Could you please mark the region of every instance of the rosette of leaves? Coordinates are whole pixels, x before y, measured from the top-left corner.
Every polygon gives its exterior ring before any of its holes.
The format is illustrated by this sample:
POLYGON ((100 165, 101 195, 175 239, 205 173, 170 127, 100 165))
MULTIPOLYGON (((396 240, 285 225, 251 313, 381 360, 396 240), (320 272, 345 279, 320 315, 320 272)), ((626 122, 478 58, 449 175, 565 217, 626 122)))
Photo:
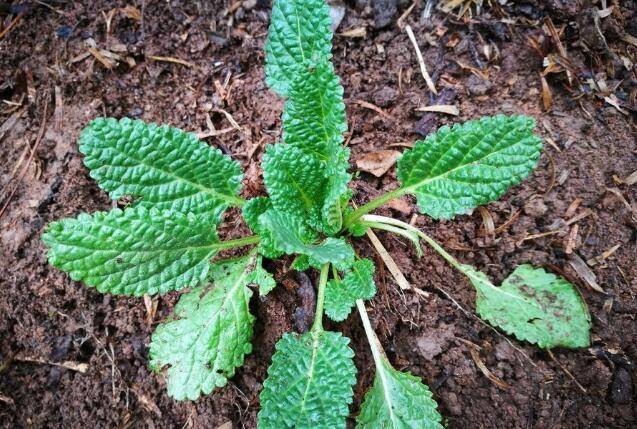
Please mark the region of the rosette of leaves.
POLYGON ((416 196, 419 211, 436 219, 447 219, 494 200, 531 173, 541 153, 541 140, 533 134, 534 120, 523 116, 493 116, 441 129, 407 150, 397 164, 399 188, 355 209, 350 203, 349 150, 343 146, 343 134, 347 129, 342 86, 331 62, 332 38, 329 9, 323 0, 275 0, 266 48, 266 80, 272 90, 284 98, 282 141, 267 146, 261 162, 267 195, 246 200, 240 196, 242 176, 239 163, 185 131, 129 119, 95 119, 81 134, 79 146, 92 179, 115 200, 125 197, 133 202, 127 208, 87 214, 51 223, 42 236, 51 264, 102 293, 137 296, 162 294, 185 289, 171 316, 157 327, 150 344, 150 367, 165 372, 168 394, 178 400, 194 400, 225 385, 251 351, 254 320, 249 303, 255 285, 264 296, 277 285, 261 262, 292 254, 294 270, 319 270, 315 320, 309 332, 285 334, 277 344, 260 397, 259 428, 345 428, 357 375, 348 338, 323 326, 324 313, 336 323, 347 319, 355 305, 361 317, 375 362, 376 376, 356 421, 359 428, 439 428, 441 419, 430 391, 420 379, 392 367, 373 331, 363 303, 375 295, 374 262, 358 257, 349 240, 372 228, 394 232, 417 244, 422 240, 463 273, 477 289, 477 312, 487 321, 520 339, 543 348, 588 346, 590 321, 584 302, 570 283, 546 271, 523 264, 498 288, 476 269, 460 263, 427 235, 402 221, 368 214, 391 199, 408 194, 416 196), (220 239, 217 229, 229 207, 238 207, 253 235, 229 240, 220 239), (253 246, 242 257, 223 258, 223 250, 253 246))

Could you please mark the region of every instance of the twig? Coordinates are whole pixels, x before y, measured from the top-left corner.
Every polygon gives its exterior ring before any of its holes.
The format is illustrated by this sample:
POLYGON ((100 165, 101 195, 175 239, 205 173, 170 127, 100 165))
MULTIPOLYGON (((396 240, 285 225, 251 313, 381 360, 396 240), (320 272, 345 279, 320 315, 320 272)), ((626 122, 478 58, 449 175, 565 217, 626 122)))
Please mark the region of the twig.
POLYGON ((88 363, 81 363, 70 361, 66 361, 59 363, 47 361, 36 357, 28 357, 30 356, 22 357, 18 356, 14 358, 14 361, 32 363, 36 363, 40 364, 57 366, 82 373, 86 373, 89 367, 88 363))
POLYGON ((406 25, 405 29, 415 49, 419 65, 423 76, 430 91, 436 95, 439 95, 432 80, 428 72, 424 61, 421 52, 410 25, 406 25))
POLYGON ((588 393, 586 389, 581 385, 568 369, 561 364, 555 357, 549 348, 548 350, 547 348, 547 352, 550 357, 564 372, 577 386, 582 392, 586 394, 588 393))

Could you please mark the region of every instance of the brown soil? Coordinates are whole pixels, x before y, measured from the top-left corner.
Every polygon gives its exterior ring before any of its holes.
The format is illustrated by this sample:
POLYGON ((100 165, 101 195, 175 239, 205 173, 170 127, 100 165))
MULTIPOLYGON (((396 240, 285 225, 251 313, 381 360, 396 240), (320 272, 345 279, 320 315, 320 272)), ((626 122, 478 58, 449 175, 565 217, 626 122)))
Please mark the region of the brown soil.
MULTIPOLYGON (((392 363, 423 378, 434 392, 449 428, 619 428, 636 426, 637 294, 637 188, 618 182, 637 169, 635 130, 635 68, 637 48, 621 40, 626 33, 637 37, 637 8, 634 1, 608 1, 615 9, 595 27, 594 8, 574 1, 516 2, 516 6, 488 7, 474 20, 464 23, 435 9, 431 21, 422 21, 423 3, 416 6, 406 21, 413 27, 438 88, 445 88, 438 103, 458 105, 460 117, 417 113, 414 108, 432 103, 418 68, 412 46, 395 21, 408 5, 390 0, 370 6, 363 0, 348 2, 339 32, 367 26, 365 38, 335 37, 334 60, 345 87, 352 163, 367 153, 409 143, 440 125, 500 112, 528 114, 538 118, 538 130, 547 143, 537 170, 529 179, 487 207, 497 227, 516 217, 493 236, 484 233, 480 212, 439 223, 420 215, 415 223, 445 244, 464 262, 473 264, 499 282, 521 262, 547 266, 575 281, 589 305, 593 323, 593 346, 589 349, 548 353, 506 338, 457 308, 446 294, 473 315, 475 293, 467 281, 429 250, 419 259, 406 242, 380 233, 380 237, 413 285, 430 293, 430 298, 400 292, 379 261, 378 294, 370 304, 372 319, 392 363), (539 24, 550 15, 568 52, 574 82, 570 86, 564 71, 547 76, 554 104, 548 113, 541 108, 541 56, 530 46, 529 37, 536 37, 545 54, 559 52, 539 24), (573 252, 586 261, 619 244, 617 251, 591 269, 606 294, 592 291, 570 264, 566 248, 573 226, 577 225, 573 252), (512 387, 505 390, 494 385, 473 363, 469 341, 481 347, 479 355, 486 367, 512 387), (605 79, 608 93, 590 89, 588 78, 605 79), (356 103, 357 99, 381 107, 385 116, 356 103), (591 214, 564 227, 564 221, 587 210, 591 214), (613 93, 624 113, 603 100, 613 93), (556 234, 524 240, 526 236, 558 229, 556 234), (579 208, 566 213, 575 199, 582 199, 579 208), (492 47, 487 58, 483 46, 492 47)), ((40 235, 45 224, 55 219, 112 207, 106 195, 90 180, 75 143, 80 129, 95 116, 136 117, 193 131, 206 130, 207 113, 218 131, 232 126, 218 108, 228 111, 242 128, 206 140, 240 160, 246 170, 245 197, 263 193, 258 165, 265 144, 274 143, 279 136, 281 103, 263 83, 263 49, 269 17, 269 2, 145 2, 135 1, 143 19, 119 10, 128 2, 96 0, 80 2, 51 1, 54 10, 38 5, 28 8, 16 27, 0 38, 0 99, 19 103, 17 121, 6 131, 0 127, 2 205, 15 184, 19 184, 0 222, 0 427, 83 427, 214 428, 230 420, 235 427, 255 428, 259 394, 276 340, 285 332, 304 324, 294 318, 304 300, 295 290, 305 280, 285 271, 284 263, 269 263, 283 286, 252 305, 258 319, 253 352, 228 386, 195 402, 178 403, 167 397, 163 378, 148 371, 146 347, 153 327, 147 324, 143 300, 99 295, 47 265, 40 235), (90 40, 122 57, 110 70, 86 52, 90 40), (27 147, 36 143, 40 128, 45 132, 22 181, 14 178, 28 161, 27 147), (66 361, 88 365, 85 373, 50 364, 66 361), (148 59, 150 55, 178 57, 192 66, 148 59)), ((352 412, 356 412, 373 376, 371 358, 358 317, 353 314, 345 323, 328 325, 351 337, 359 372, 352 412)), ((358 204, 397 184, 393 169, 380 179, 363 172, 353 185, 358 204)), ((409 221, 415 212, 412 199, 378 212, 409 221)), ((160 297, 155 323, 168 315, 179 294, 160 297)), ((246 227, 234 221, 223 232, 225 236, 243 234, 246 227)), ((13 105, 1 103, 0 125, 12 116, 13 105)), ((358 251, 375 259, 371 246, 361 239, 358 251)), ((5 26, 16 17, 1 15, 5 26)))

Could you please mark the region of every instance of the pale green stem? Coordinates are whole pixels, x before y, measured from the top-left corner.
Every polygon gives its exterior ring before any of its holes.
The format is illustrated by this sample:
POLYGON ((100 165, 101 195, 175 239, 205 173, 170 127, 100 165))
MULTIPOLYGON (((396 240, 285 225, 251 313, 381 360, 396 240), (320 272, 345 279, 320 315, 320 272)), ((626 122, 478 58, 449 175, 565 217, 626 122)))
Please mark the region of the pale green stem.
MULTIPOLYGON (((419 241, 419 236, 412 231, 397 227, 386 223, 366 221, 364 220, 363 224, 368 227, 387 231, 404 237, 411 241, 417 249, 419 256, 421 256, 421 251, 419 241)), ((366 219, 365 215, 362 219, 366 219)))
POLYGON ((223 241, 216 243, 214 247, 221 250, 226 249, 241 247, 258 243, 260 239, 260 237, 256 235, 245 237, 231 240, 223 241))
POLYGON ((323 330, 322 322, 324 307, 325 291, 328 279, 330 263, 326 263, 321 267, 320 276, 317 294, 317 298, 315 315, 315 319, 313 325, 311 329, 314 332, 318 332, 323 330))
POLYGON ((399 188, 395 190, 382 195, 360 207, 355 210, 345 217, 343 224, 343 229, 346 229, 362 216, 383 205, 393 199, 401 197, 405 192, 404 188, 399 188))
POLYGON ((459 270, 464 273, 466 271, 458 261, 446 251, 431 237, 417 228, 409 224, 393 218, 375 215, 365 215, 362 221, 367 222, 380 223, 399 227, 412 232, 418 235, 422 239, 431 247, 443 257, 446 261, 459 270))
POLYGON ((372 354, 376 367, 381 367, 384 357, 384 352, 376 335, 371 325, 363 300, 359 299, 355 301, 363 324, 363 325, 370 347, 372 354))

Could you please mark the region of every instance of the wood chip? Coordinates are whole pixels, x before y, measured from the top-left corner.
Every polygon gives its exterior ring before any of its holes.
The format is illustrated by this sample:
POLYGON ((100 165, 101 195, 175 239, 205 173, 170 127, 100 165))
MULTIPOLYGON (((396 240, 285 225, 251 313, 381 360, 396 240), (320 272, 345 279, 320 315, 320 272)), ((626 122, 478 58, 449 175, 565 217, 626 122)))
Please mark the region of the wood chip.
POLYGON ((454 105, 433 105, 427 106, 417 108, 416 111, 427 112, 431 112, 442 113, 455 116, 458 116, 460 112, 458 107, 454 105))
POLYGON ((413 32, 410 25, 406 25, 404 29, 407 32, 408 36, 414 47, 421 72, 430 91, 436 95, 438 94, 434 84, 428 72, 419 47, 413 32))
POLYGON ((396 198, 398 199, 393 199, 387 203, 387 206, 405 215, 409 215, 413 212, 413 208, 412 207, 405 199, 401 198, 396 198))
POLYGON ((7 396, 0 393, 0 402, 3 402, 11 406, 15 406, 15 403, 13 399, 7 396))
POLYGON ((358 27, 347 30, 339 34, 343 37, 354 38, 364 38, 367 36, 366 27, 362 26, 364 27, 358 27))
POLYGON ((544 75, 540 74, 542 90, 542 100, 543 106, 545 111, 549 111, 551 108, 553 103, 552 94, 550 88, 544 75))
POLYGON ((394 118, 383 110, 377 106, 371 103, 361 100, 354 100, 354 104, 355 103, 361 106, 370 110, 372 110, 378 113, 382 116, 388 119, 393 120, 394 120, 394 118))
MULTIPOLYGON (((111 55, 106 54, 111 52, 98 48, 90 47, 86 50, 92 55, 105 67, 110 70, 117 66, 118 60, 111 57, 111 55)), ((111 54, 115 55, 121 59, 117 54, 111 54)))
MULTIPOLYGON (((511 386, 491 372, 486 366, 482 360, 479 353, 479 349, 477 345, 470 343, 473 345, 469 345, 469 351, 474 362, 480 371, 494 384, 501 389, 506 390, 510 388, 511 386)), ((469 341, 464 341, 466 345, 469 341)))
POLYGON ((623 183, 630 186, 635 184, 636 182, 637 184, 637 171, 634 172, 622 180, 623 183))
POLYGON ((613 255, 621 246, 621 244, 617 244, 608 249, 601 254, 597 256, 586 261, 587 264, 592 267, 598 264, 603 263, 603 261, 613 255))
POLYGON ((571 204, 570 204, 565 213, 565 218, 571 218, 575 213, 578 207, 579 207, 583 200, 580 198, 575 198, 571 204))
POLYGON ((606 292, 601 288, 597 282, 595 274, 581 258, 577 253, 573 253, 569 256, 568 263, 578 275, 580 279, 584 282, 584 284, 593 290, 602 293, 606 292))
POLYGON ((394 150, 378 150, 380 151, 370 152, 364 155, 356 161, 357 169, 370 173, 377 177, 381 177, 394 165, 401 154, 402 153, 394 150))
POLYGON ((192 63, 178 58, 165 56, 149 56, 147 57, 155 61, 162 62, 168 62, 181 65, 192 68, 196 68, 196 65, 192 63))
POLYGON ((568 255, 572 254, 577 242, 577 237, 579 228, 579 224, 574 224, 565 240, 565 253, 568 255))
POLYGON ((366 233, 372 244, 390 272, 396 282, 402 290, 409 290, 413 288, 406 279, 397 264, 372 230, 368 229, 366 233))
POLYGON ((60 363, 52 362, 41 359, 37 357, 27 356, 16 356, 13 361, 21 362, 36 363, 40 364, 57 366, 82 373, 86 373, 89 367, 88 363, 82 363, 71 361, 65 361, 60 363))
POLYGON ((137 21, 141 21, 142 17, 142 15, 139 9, 134 6, 130 5, 128 5, 123 8, 119 9, 127 18, 132 19, 137 21))

